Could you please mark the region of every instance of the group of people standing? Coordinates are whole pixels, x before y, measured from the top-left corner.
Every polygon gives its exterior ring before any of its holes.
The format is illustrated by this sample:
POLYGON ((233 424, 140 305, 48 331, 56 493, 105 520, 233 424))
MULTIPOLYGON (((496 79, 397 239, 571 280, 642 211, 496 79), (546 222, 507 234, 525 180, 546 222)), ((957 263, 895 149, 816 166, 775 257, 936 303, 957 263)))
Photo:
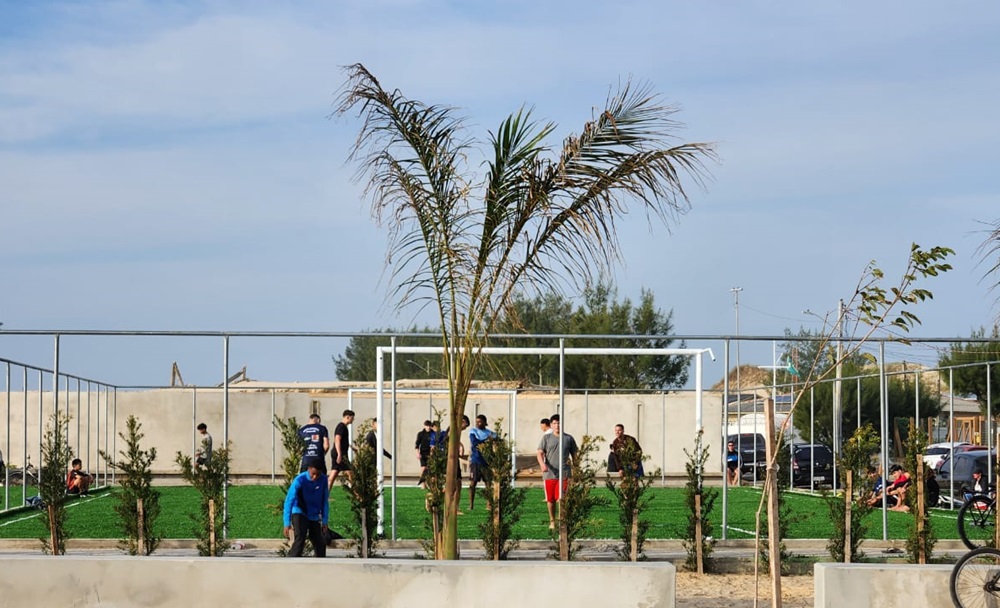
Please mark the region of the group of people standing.
MULTIPOLYGON (((352 481, 348 427, 354 422, 355 412, 346 409, 332 436, 317 414, 311 415, 308 423, 298 430, 305 445, 299 473, 292 481, 285 499, 283 520, 285 537, 292 541, 288 557, 301 557, 307 537, 313 543, 317 557, 325 557, 329 527, 329 493, 341 471, 352 481), (331 453, 329 473, 326 464, 326 453, 331 453)), ((559 414, 541 420, 542 435, 535 454, 542 474, 545 498, 551 530, 556 528, 555 504, 566 490, 572 474, 572 465, 580 450, 573 436, 562 432, 559 414)), ((480 481, 484 482, 487 463, 480 449, 484 443, 496 437, 496 433, 488 427, 487 416, 478 414, 473 426, 468 416, 463 416, 460 431, 469 430, 469 455, 462 442, 458 442, 459 458, 469 460, 469 510, 474 510, 476 489, 480 481)), ((608 459, 608 472, 623 475, 643 476, 642 451, 637 440, 624 432, 624 426, 618 423, 608 459)), ((438 422, 425 420, 414 442, 415 455, 420 465, 420 485, 426 484, 428 463, 433 452, 447 445, 450 429, 441 430, 438 422)), ((377 441, 374 425, 364 440, 375 450, 377 441)), ((385 456, 391 458, 391 454, 383 450, 385 456)), ((461 469, 457 473, 461 484, 461 469)))
MULTIPOLYGON (((486 461, 480 449, 483 443, 496 437, 495 432, 488 428, 487 416, 480 414, 476 416, 474 427, 470 428, 470 420, 468 416, 462 415, 461 431, 469 430, 470 453, 466 456, 464 445, 458 442, 459 459, 469 459, 469 511, 474 509, 476 488, 479 482, 484 480, 486 461)), ((420 465, 420 477, 417 485, 426 485, 428 465, 432 452, 438 449, 446 449, 450 429, 441 431, 439 421, 424 420, 422 429, 417 434, 414 446, 416 457, 420 465)), ((458 479, 461 484, 461 470, 458 470, 458 479)))

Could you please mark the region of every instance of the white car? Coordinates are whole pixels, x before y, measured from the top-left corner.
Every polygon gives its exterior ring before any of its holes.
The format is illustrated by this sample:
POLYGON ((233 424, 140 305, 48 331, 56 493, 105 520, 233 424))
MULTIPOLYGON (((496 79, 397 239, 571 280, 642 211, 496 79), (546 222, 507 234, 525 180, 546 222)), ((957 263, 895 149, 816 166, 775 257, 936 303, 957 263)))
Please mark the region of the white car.
POLYGON ((923 459, 928 466, 936 470, 941 461, 946 457, 950 456, 954 448, 959 446, 970 445, 969 442, 945 442, 941 443, 936 443, 928 445, 924 452, 923 459))

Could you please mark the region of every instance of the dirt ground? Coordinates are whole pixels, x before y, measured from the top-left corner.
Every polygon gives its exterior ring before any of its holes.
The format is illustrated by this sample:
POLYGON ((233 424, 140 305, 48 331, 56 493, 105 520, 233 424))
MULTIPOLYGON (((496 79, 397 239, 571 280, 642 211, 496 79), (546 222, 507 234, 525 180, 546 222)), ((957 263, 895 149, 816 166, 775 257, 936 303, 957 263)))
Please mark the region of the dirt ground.
MULTIPOLYGON (((702 575, 686 572, 678 572, 676 580, 676 598, 678 607, 719 608, 750 608, 754 606, 754 578, 752 574, 710 574, 702 575)), ((811 608, 814 604, 814 592, 813 577, 808 575, 782 577, 782 606, 788 608, 811 608)), ((759 579, 758 606, 762 608, 770 606, 770 581, 765 575, 759 579)))

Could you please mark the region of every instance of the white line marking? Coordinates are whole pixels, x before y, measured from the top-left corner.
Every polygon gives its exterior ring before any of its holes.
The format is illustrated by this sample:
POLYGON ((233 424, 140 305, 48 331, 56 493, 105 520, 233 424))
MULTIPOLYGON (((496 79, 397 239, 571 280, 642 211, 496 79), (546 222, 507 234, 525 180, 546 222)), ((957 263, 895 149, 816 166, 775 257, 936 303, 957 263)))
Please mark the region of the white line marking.
MULTIPOLYGON (((37 513, 21 518, 2 523, 0 523, 0 527, 4 527, 16 523, 29 520, 38 517, 37 513)), ((87 500, 78 500, 69 505, 65 508, 71 508, 80 504, 98 499, 110 494, 109 492, 88 498, 87 500)))

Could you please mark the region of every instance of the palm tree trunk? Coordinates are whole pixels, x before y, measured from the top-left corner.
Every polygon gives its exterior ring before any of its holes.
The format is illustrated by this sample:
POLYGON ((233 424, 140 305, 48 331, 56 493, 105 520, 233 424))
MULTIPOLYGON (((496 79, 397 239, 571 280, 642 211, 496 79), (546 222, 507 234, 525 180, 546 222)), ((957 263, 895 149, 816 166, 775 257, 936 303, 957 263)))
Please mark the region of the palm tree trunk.
POLYGON ((461 472, 459 456, 459 446, 461 442, 462 418, 464 414, 465 404, 468 391, 468 382, 464 381, 464 374, 459 373, 454 382, 455 386, 450 411, 450 425, 448 435, 448 455, 444 499, 444 520, 442 533, 443 559, 453 560, 459 558, 457 525, 458 521, 458 513, 461 496, 461 472))

